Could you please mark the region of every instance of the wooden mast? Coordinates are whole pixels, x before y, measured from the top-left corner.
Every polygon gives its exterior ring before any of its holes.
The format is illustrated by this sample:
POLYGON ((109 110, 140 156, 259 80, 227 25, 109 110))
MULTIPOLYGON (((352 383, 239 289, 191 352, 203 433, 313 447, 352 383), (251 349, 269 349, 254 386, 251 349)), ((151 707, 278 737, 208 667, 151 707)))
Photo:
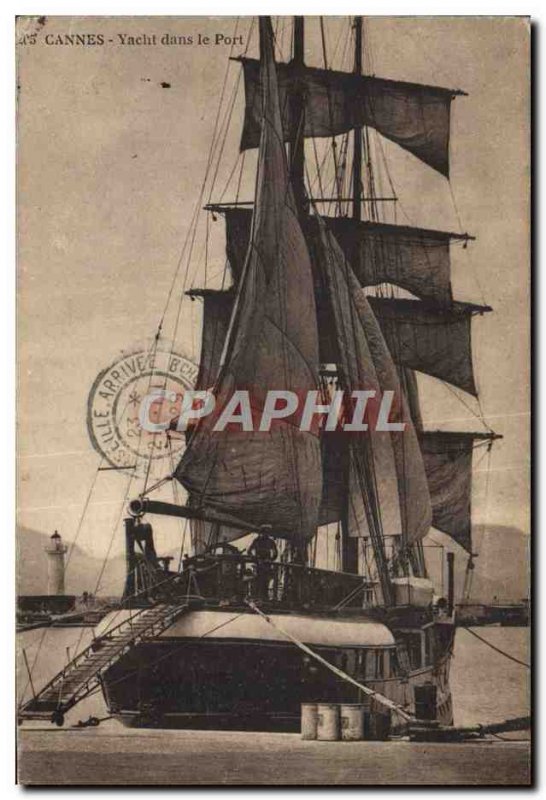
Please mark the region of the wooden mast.
MULTIPOLYGON (((362 212, 361 202, 362 190, 362 128, 355 128, 353 134, 353 146, 354 150, 353 163, 353 218, 356 220, 361 220, 362 212)), ((362 75, 362 16, 356 16, 354 22, 355 38, 354 74, 362 75)))
MULTIPOLYGON (((345 483, 347 494, 344 511, 341 520, 341 555, 342 571, 357 574, 359 570, 359 556, 358 552, 359 538, 350 536, 348 521, 350 455, 348 451, 346 455, 345 478, 345 483)), ((362 128, 354 128, 353 138, 353 219, 361 221, 362 173, 362 128)), ((362 73, 362 16, 357 16, 354 21, 355 39, 354 71, 357 75, 362 73)), ((354 254, 358 259, 358 253, 354 254)))
MULTIPOLYGON (((293 83, 295 89, 290 99, 290 113, 293 136, 289 144, 289 159, 291 180, 296 206, 300 215, 306 213, 306 202, 304 176, 304 100, 301 82, 297 80, 293 83)), ((294 16, 293 55, 292 61, 297 73, 297 67, 304 67, 304 16, 294 16)))
MULTIPOLYGON (((307 213, 307 207, 304 178, 305 165, 304 154, 304 107, 303 84, 297 77, 294 83, 294 89, 289 102, 289 110, 293 135, 289 143, 288 151, 290 178, 298 215, 302 219, 307 213)), ((293 42, 292 63, 297 74, 299 68, 304 68, 304 16, 293 16, 293 42)), ((297 546, 292 549, 291 560, 295 563, 307 564, 308 559, 307 554, 297 546)))

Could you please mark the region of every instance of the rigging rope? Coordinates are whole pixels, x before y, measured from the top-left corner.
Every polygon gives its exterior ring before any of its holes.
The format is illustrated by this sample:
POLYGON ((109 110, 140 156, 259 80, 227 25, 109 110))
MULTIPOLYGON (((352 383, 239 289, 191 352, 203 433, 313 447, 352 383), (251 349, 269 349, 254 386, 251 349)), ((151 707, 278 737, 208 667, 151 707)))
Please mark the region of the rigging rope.
POLYGON ((450 195, 460 232, 462 233, 464 229, 461 216, 457 205, 452 185, 450 180, 448 178, 448 184, 450 195))
MULTIPOLYGON (((335 178, 337 185, 337 192, 339 197, 341 197, 341 187, 338 176, 339 168, 337 157, 337 145, 334 134, 332 135, 331 140, 332 155, 333 159, 335 178)), ((327 46, 324 25, 324 20, 322 16, 319 16, 322 48, 324 70, 328 70, 327 46)), ((333 122, 331 100, 331 95, 329 85, 327 83, 327 98, 329 118, 331 128, 333 129, 333 122)), ((315 138, 313 135, 313 143, 315 143, 315 138)), ((320 172, 318 172, 319 178, 320 176, 320 172)))
MULTIPOLYGON (((229 70, 232 62, 228 59, 220 95, 220 100, 216 115, 208 158, 204 177, 198 195, 188 230, 171 282, 169 290, 157 330, 161 329, 180 271, 184 257, 191 235, 192 230, 197 221, 204 193, 218 143, 218 139, 219 125, 229 70)), ((189 266, 189 258, 188 260, 184 284, 187 279, 187 274, 189 266)), ((239 18, 236 20, 235 33, 239 23, 239 18)), ((232 55, 233 45, 230 50, 230 56, 232 55)))
POLYGON ((440 382, 447 390, 451 392, 458 401, 475 417, 479 420, 489 433, 493 433, 493 431, 486 421, 481 408, 481 404, 476 396, 480 410, 480 414, 476 412, 455 389, 452 385, 442 380, 440 382))
MULTIPOLYGON (((228 60, 223 82, 205 173, 191 219, 189 228, 177 264, 157 331, 156 340, 159 336, 184 259, 186 258, 186 264, 179 299, 177 304, 171 342, 171 352, 174 348, 180 322, 185 289, 188 283, 189 271, 197 233, 202 202, 211 170, 214 169, 209 192, 209 202, 211 197, 215 184, 239 87, 241 76, 240 73, 223 117, 222 111, 231 61, 228 60)), ((204 246, 205 262, 205 284, 208 259, 209 218, 207 214, 207 228, 204 246)), ((149 456, 143 492, 145 493, 153 458, 153 449, 149 456)), ((233 39, 235 43, 240 17, 236 21, 233 39)), ((167 376, 164 376, 163 389, 167 388, 167 376)), ((250 26, 247 46, 252 31, 253 19, 250 26)), ((234 44, 231 44, 230 57, 233 52, 234 44)), ((201 259, 199 259, 195 270, 199 267, 201 259)))
MULTIPOLYGON (((335 135, 327 140, 323 156, 319 163, 317 151, 316 138, 311 136, 315 152, 316 168, 317 173, 313 181, 307 176, 309 194, 312 195, 317 182, 321 180, 321 172, 326 173, 330 166, 330 161, 333 157, 334 167, 334 173, 332 187, 329 194, 333 196, 337 194, 341 197, 345 195, 343 188, 343 184, 345 172, 345 162, 343 154, 343 149, 348 140, 348 134, 343 134, 339 158, 336 158, 337 148, 337 143, 335 135)), ((343 53, 338 67, 341 71, 344 65, 347 48, 350 38, 350 24, 342 27, 329 66, 333 66, 343 34, 345 34, 343 53)), ((323 60, 325 69, 329 69, 326 59, 326 52, 327 42, 325 29, 323 34, 322 18, 318 18, 321 25, 321 38, 323 42, 323 60)), ((342 216, 341 202, 337 202, 336 215, 342 216)), ((330 94, 328 89, 328 103, 329 113, 331 116, 330 94)), ((324 193, 321 189, 321 193, 324 198, 324 193)), ((327 209, 332 205, 329 203, 327 209)))
MULTIPOLYGON (((120 510, 113 527, 108 548, 102 563, 98 578, 95 586, 94 595, 97 596, 98 592, 109 558, 117 530, 118 530, 123 514, 129 493, 130 487, 134 477, 134 473, 129 476, 129 480, 127 484, 120 510)), ((86 628, 82 627, 75 649, 77 655, 83 638, 85 629, 86 628)))
POLYGON ((480 636, 474 631, 468 627, 464 626, 460 626, 496 652, 504 656, 510 660, 516 663, 529 669, 531 668, 531 665, 527 663, 522 661, 500 649, 484 638, 480 636))
POLYGON ((82 528, 84 519, 97 481, 100 469, 105 459, 103 455, 99 462, 99 464, 96 470, 87 496, 83 508, 77 527, 75 536, 70 545, 70 548, 65 563, 65 573, 68 568, 72 556, 79 536, 82 528))
MULTIPOLYGON (((25 687, 21 696, 24 698, 28 690, 29 686, 32 686, 32 672, 36 666, 38 659, 46 634, 49 629, 46 626, 43 631, 38 644, 37 650, 32 663, 29 668, 27 663, 27 668, 28 678, 25 687)), ((25 657, 25 663, 26 661, 26 655, 25 657)))
MULTIPOLYGON (((177 571, 180 572, 181 570, 185 553, 186 538, 189 520, 187 518, 183 521, 179 517, 178 522, 179 531, 181 532, 181 541, 177 571)), ((170 466, 171 466, 171 475, 174 475, 175 469, 175 463, 174 454, 172 448, 172 439, 169 434, 167 438, 168 442, 170 466)), ((180 500, 178 492, 178 488, 176 480, 172 480, 171 483, 174 505, 180 505, 180 500)))
MULTIPOLYGON (((81 516, 76 530, 76 534, 67 557, 65 568, 66 571, 72 555, 84 521, 102 464, 105 460, 103 456, 100 460, 95 472, 92 483, 85 501, 81 516)), ((37 651, 30 669, 34 670, 38 662, 41 650, 48 632, 49 628, 45 627, 38 645, 37 651)), ((107 553, 103 561, 102 567, 94 594, 96 595, 106 564, 112 545, 115 531, 113 531, 107 553)), ((157 346, 159 334, 157 334, 154 339, 147 354, 147 358, 155 353, 157 346)), ((123 501, 122 510, 127 498, 130 485, 134 477, 134 470, 130 473, 130 478, 125 496, 123 501)), ((127 408, 130 400, 128 396, 122 411, 122 415, 127 408)), ((148 393, 150 388, 153 375, 153 369, 152 369, 148 385, 148 393)), ((84 629, 82 628, 76 649, 78 648, 82 638, 84 629)), ((138 447, 139 447, 142 434, 142 427, 139 436, 138 447)), ((24 692, 26 693, 29 684, 27 683, 24 692)))

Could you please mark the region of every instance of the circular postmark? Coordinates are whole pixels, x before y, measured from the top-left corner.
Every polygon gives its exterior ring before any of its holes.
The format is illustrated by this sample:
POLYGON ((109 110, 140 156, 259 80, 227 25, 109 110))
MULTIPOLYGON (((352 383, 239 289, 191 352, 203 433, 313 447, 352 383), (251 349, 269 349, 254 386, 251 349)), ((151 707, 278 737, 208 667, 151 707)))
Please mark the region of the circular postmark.
POLYGON ((153 348, 139 349, 123 355, 99 373, 89 393, 87 408, 87 428, 93 446, 104 458, 112 468, 130 472, 137 477, 165 471, 165 458, 169 468, 175 468, 185 446, 185 436, 170 429, 179 414, 184 391, 194 389, 198 368, 192 361, 178 353, 153 348))

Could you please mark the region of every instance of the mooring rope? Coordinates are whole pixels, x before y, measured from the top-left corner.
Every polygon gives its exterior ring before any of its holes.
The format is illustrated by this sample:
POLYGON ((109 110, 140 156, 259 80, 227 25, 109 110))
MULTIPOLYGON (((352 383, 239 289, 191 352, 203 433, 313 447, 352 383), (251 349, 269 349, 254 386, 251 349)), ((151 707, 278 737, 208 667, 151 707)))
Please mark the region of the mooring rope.
POLYGON ((399 705, 380 693, 360 683, 342 670, 336 667, 306 645, 301 642, 276 623, 267 615, 251 600, 245 600, 247 605, 264 619, 272 626, 298 647, 339 677, 346 681, 351 683, 362 691, 367 695, 396 713, 405 720, 409 722, 423 722, 406 711, 399 705))
POLYGON ((490 647, 490 648, 514 662, 529 669, 531 668, 531 665, 527 663, 522 661, 500 649, 484 638, 480 636, 473 630, 465 626, 460 626, 470 633, 482 642, 490 647))

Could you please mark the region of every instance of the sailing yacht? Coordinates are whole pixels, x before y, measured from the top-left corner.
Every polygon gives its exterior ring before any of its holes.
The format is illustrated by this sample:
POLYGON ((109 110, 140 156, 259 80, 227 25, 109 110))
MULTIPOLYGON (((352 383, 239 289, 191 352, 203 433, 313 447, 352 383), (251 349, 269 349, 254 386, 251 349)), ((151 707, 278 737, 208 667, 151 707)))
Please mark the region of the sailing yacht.
POLYGON ((428 575, 423 540, 432 527, 447 534, 471 555, 472 449, 479 443, 490 446, 495 434, 423 430, 415 372, 422 372, 476 396, 470 339, 472 318, 491 309, 453 299, 450 278, 450 242, 472 238, 465 234, 381 222, 373 180, 368 134, 376 131, 448 179, 451 102, 462 91, 362 75, 362 18, 354 18, 354 72, 304 65, 304 19, 294 18, 292 60, 277 63, 271 20, 259 18, 260 58, 238 58, 244 75, 245 110, 241 150, 258 149, 253 203, 210 203, 207 212, 224 217, 231 287, 219 289, 193 287, 187 294, 203 303, 201 355, 196 390, 213 391, 216 409, 179 436, 186 439, 184 453, 169 478, 187 490, 185 505, 155 499, 151 488, 130 502, 125 527, 128 567, 122 608, 103 618, 93 644, 71 671, 24 707, 22 716, 52 715, 60 725, 64 714, 98 679, 110 713, 130 726, 197 727, 266 730, 297 730, 301 703, 365 703, 386 730, 399 728, 409 717, 453 724, 449 672, 455 632, 453 554, 446 554, 447 596, 439 598, 428 575), (216 422, 235 392, 247 392, 252 413, 262 413, 270 392, 316 393, 318 410, 308 431, 296 413, 278 418, 268 431, 232 424, 219 431, 216 422), (338 136, 345 136, 345 157, 352 144, 351 195, 343 198, 343 179, 335 197, 312 196, 306 174, 305 139, 331 139, 335 158, 338 136), (190 520, 193 552, 175 571, 157 556, 152 525, 163 515, 190 520), (356 409, 344 398, 338 426, 325 426, 319 407, 327 408, 338 392, 351 399, 363 392, 393 398, 388 431, 372 424, 378 407, 370 401, 359 430, 343 424, 356 409), (339 569, 317 568, 317 546, 334 528, 339 569))

